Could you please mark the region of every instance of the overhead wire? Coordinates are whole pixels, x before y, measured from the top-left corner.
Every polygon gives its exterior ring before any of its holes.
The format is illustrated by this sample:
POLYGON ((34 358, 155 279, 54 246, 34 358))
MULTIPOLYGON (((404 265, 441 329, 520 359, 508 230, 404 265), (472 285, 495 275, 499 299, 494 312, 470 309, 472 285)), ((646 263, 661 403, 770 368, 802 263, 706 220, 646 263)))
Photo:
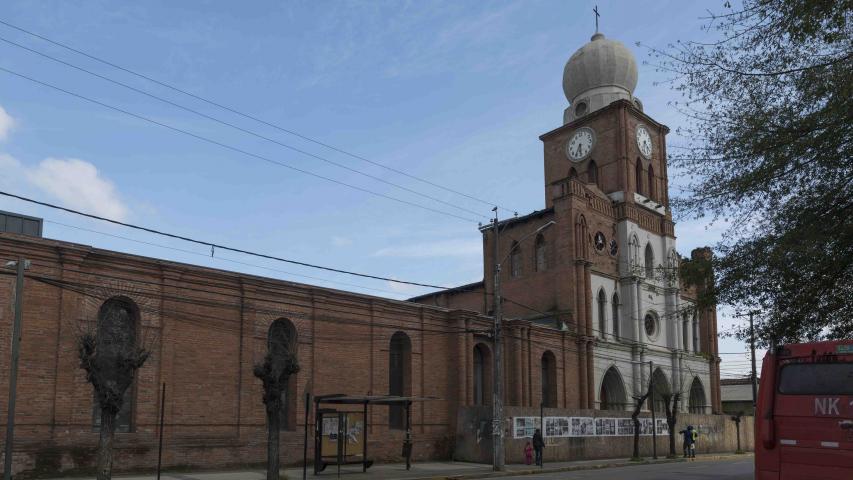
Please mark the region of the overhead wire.
POLYGON ((310 279, 328 283, 373 291, 396 296, 405 297, 402 293, 355 284, 302 274, 285 270, 240 261, 220 256, 211 256, 207 253, 203 253, 156 243, 135 239, 128 237, 55 221, 54 220, 44 219, 45 223, 51 224, 123 240, 194 255, 202 257, 236 264, 285 274, 297 277, 310 279))
POLYGON ((0 191, 0 195, 42 206, 109 223, 174 239, 182 240, 187 242, 206 246, 215 249, 224 250, 276 261, 338 273, 367 278, 443 290, 448 289, 447 287, 417 282, 407 281, 375 275, 361 273, 284 258, 220 244, 162 231, 148 227, 140 226, 56 205, 3 191, 0 191))
POLYGON ((49 38, 0 19, 0 23, 8 27, 82 56, 166 88, 202 102, 275 129, 336 152, 387 170, 417 181, 478 202, 485 205, 494 206, 508 212, 515 213, 516 211, 466 193, 459 191, 370 159, 300 133, 254 115, 246 113, 217 101, 198 95, 147 75, 140 73, 129 68, 124 67, 58 41, 49 38))
POLYGON ((285 143, 191 108, 97 73, 28 47, 0 36, 0 41, 85 73, 175 107, 209 120, 282 147, 303 155, 316 159, 357 174, 402 190, 465 212, 484 218, 489 218, 478 212, 441 199, 348 166, 343 164, 285 143))
POLYGON ((164 128, 218 147, 285 168, 374 196, 454 218, 468 222, 477 223, 477 220, 452 213, 379 192, 345 182, 273 159, 266 156, 257 154, 229 144, 201 135, 174 126, 86 96, 40 80, 4 67, 0 66, 0 70, 9 74, 60 92, 123 114, 164 128))

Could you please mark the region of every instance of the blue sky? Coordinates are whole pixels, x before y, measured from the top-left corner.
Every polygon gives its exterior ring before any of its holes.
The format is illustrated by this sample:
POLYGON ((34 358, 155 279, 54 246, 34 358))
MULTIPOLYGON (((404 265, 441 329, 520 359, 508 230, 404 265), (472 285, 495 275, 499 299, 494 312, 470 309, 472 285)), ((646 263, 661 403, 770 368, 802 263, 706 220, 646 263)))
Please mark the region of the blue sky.
MULTIPOLYGON (((629 45, 641 63, 637 91, 648 114, 675 129, 682 120, 666 103, 678 98, 654 67, 642 63, 648 55, 636 42, 662 47, 677 40, 707 38, 699 18, 723 2, 506 1, 283 2, 63 1, 5 1, 0 8, 0 19, 366 158, 523 213, 544 207, 541 134, 560 126, 566 102, 560 86, 564 61, 594 33, 593 5, 600 7, 602 32, 629 45)), ((190 138, 0 72, 0 185, 3 189, 147 226, 307 262, 431 284, 454 285, 482 279, 481 239, 475 221, 462 220, 357 191, 190 138)), ((375 192, 486 222, 490 207, 233 115, 0 25, 0 36, 320 156, 478 213, 479 217, 244 134, 0 42, 0 66, 253 153, 375 192)), ((2 198, 0 208, 44 217, 46 236, 117 250, 399 298, 425 292, 417 288, 353 278, 223 253, 211 260, 207 249, 105 225, 2 198), (186 253, 62 226, 66 224, 191 251, 186 253), (328 280, 305 279, 282 271, 328 280)), ((717 241, 721 228, 688 220, 677 225, 680 252, 717 241)), ((720 351, 743 351, 739 343, 723 339, 720 351)))

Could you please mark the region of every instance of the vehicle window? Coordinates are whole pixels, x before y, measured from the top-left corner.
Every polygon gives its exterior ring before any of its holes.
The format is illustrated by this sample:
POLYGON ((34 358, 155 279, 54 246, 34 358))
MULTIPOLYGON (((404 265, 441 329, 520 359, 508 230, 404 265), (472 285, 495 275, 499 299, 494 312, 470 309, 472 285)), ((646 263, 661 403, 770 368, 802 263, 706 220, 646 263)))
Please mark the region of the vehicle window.
POLYGON ((783 394, 820 395, 829 395, 833 394, 846 395, 853 395, 853 363, 805 363, 801 364, 791 364, 783 366, 781 370, 778 391, 783 394))

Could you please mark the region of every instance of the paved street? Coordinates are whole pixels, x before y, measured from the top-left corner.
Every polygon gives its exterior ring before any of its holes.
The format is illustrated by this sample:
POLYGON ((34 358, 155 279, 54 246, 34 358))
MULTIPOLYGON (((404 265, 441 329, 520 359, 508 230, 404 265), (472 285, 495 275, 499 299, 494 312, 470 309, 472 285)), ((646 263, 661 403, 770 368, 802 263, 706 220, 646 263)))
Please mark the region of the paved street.
POLYGON ((753 457, 732 460, 704 461, 685 463, 675 463, 612 468, 569 472, 557 472, 548 474, 515 476, 502 478, 531 480, 542 479, 565 479, 616 480, 626 479, 635 480, 695 480, 704 479, 727 480, 753 480, 753 457))

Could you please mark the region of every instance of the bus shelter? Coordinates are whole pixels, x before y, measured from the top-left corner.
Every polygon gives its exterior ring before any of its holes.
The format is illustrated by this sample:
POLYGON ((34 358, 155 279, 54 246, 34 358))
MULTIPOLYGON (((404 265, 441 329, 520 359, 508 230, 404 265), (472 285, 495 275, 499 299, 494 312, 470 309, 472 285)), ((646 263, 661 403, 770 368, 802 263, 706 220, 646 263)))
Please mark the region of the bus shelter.
POLYGON ((411 468, 412 439, 411 428, 411 403, 435 399, 430 397, 407 397, 386 395, 380 396, 364 396, 340 394, 314 396, 315 427, 314 476, 330 465, 337 465, 339 474, 341 465, 361 465, 364 473, 374 463, 368 456, 368 442, 369 418, 367 412, 369 405, 390 406, 399 406, 405 409, 405 437, 401 453, 406 459, 406 470, 411 468))

